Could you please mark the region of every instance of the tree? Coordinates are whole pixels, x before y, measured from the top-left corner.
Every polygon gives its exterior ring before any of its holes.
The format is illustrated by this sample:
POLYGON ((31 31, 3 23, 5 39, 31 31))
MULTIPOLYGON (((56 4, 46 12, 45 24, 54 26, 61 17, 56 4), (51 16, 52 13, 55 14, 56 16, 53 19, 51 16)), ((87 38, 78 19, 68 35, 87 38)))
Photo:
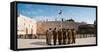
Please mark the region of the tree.
POLYGON ((74 22, 74 20, 72 19, 67 20, 65 21, 70 21, 74 22))

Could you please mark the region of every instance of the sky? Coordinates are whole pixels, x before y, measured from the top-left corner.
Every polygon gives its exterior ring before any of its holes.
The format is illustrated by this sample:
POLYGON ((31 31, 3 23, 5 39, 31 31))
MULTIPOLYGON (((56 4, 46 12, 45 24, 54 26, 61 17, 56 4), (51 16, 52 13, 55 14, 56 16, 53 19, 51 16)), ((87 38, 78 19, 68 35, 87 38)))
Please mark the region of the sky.
POLYGON ((23 15, 28 17, 32 19, 34 19, 38 21, 43 21, 47 20, 50 21, 54 21, 55 19, 60 20, 61 20, 62 17, 64 20, 73 19, 77 22, 86 22, 88 24, 93 24, 94 22, 95 19, 96 21, 96 8, 83 7, 79 7, 67 6, 60 6, 50 5, 46 5, 32 4, 28 4, 18 3, 17 7, 18 13, 18 15, 23 15), (62 12, 60 15, 59 13, 61 9, 62 11, 62 12))

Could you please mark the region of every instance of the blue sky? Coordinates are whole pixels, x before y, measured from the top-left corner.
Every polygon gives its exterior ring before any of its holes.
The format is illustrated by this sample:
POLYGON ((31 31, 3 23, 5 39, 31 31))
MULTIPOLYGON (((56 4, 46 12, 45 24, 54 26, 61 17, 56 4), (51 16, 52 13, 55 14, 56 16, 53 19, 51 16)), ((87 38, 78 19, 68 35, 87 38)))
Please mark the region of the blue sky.
POLYGON ((71 18, 75 20, 77 22, 85 22, 89 24, 93 24, 95 19, 96 19, 96 8, 83 7, 79 7, 67 6, 61 6, 47 5, 43 5, 29 4, 23 4, 19 3, 17 6, 18 10, 18 15, 23 15, 36 20, 39 21, 43 20, 47 20, 47 19, 51 21, 56 19, 59 20, 62 18, 67 19, 65 20, 70 19, 71 19, 71 18), (59 11, 62 10, 62 15, 60 15, 57 13, 61 12, 59 11))

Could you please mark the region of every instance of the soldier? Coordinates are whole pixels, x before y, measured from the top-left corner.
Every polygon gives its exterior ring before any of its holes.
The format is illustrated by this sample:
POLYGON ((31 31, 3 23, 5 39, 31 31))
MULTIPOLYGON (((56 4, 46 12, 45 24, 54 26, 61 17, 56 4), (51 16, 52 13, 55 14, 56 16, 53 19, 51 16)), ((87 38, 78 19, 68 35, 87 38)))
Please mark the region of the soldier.
POLYGON ((76 37, 74 36, 76 36, 76 32, 75 29, 72 29, 72 43, 73 43, 77 42, 75 41, 76 37))
POLYGON ((66 44, 66 31, 63 27, 62 31, 63 39, 63 44, 66 44))
POLYGON ((70 44, 72 39, 72 33, 70 29, 68 29, 68 35, 67 33, 68 40, 68 44, 70 44))
POLYGON ((57 32, 56 28, 54 28, 53 33, 53 41, 54 45, 56 45, 57 37, 57 32))
POLYGON ((51 45, 52 33, 52 31, 50 27, 49 30, 48 29, 46 37, 47 39, 47 44, 50 45, 51 45))
POLYGON ((47 33, 48 35, 48 30, 46 30, 46 44, 48 44, 48 40, 47 33))
POLYGON ((58 30, 58 39, 59 45, 61 45, 62 39, 62 34, 61 30, 62 29, 58 30))

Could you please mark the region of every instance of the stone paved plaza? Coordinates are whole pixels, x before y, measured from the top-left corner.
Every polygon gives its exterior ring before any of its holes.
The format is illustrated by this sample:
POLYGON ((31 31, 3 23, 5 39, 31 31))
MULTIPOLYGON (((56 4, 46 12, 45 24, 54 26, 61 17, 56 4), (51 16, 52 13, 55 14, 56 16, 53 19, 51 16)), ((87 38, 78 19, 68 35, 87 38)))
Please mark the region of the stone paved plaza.
MULTIPOLYGON (((96 37, 91 37, 87 38, 78 38, 76 39, 76 43, 75 44, 71 44, 61 45, 54 45, 56 46, 52 45, 51 46, 46 44, 46 40, 44 39, 18 39, 18 48, 34 48, 45 47, 49 47, 62 46, 67 46, 80 45, 85 45, 96 44, 96 37)), ((52 42, 53 44, 53 41, 52 42)))

